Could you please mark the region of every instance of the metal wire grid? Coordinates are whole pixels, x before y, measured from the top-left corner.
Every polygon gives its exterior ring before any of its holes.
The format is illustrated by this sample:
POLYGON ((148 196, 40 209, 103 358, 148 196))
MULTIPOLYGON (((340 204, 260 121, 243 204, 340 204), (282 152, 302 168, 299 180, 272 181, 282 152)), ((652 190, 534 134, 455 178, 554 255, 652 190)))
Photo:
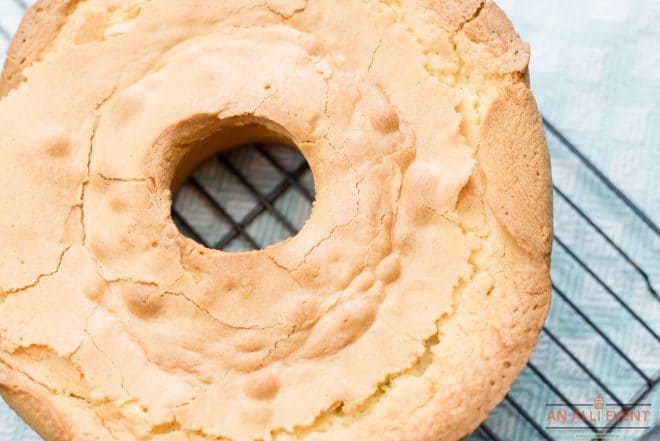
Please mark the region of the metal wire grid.
MULTIPOLYGON (((260 158, 276 171, 281 179, 265 193, 254 181, 254 177, 246 176, 235 153, 217 156, 215 166, 221 167, 238 182, 256 203, 238 219, 232 209, 227 207, 232 201, 221 200, 216 192, 218 183, 205 181, 197 174, 191 177, 182 191, 195 192, 215 212, 219 222, 227 223, 228 229, 218 240, 210 241, 174 203, 172 215, 182 232, 209 248, 236 250, 261 248, 267 243, 260 243, 251 228, 266 215, 278 223, 291 235, 297 232, 306 218, 305 213, 294 222, 278 208, 278 201, 293 195, 304 200, 310 208, 314 198, 309 168, 304 160, 288 161, 268 146, 253 146, 250 152, 240 154, 260 158)), ((580 293, 568 294, 562 287, 552 284, 556 302, 560 300, 621 360, 625 372, 633 375, 643 384, 626 399, 615 392, 608 382, 591 367, 592 361, 579 356, 575 348, 547 326, 543 328, 540 345, 551 344, 560 352, 616 405, 628 410, 641 403, 660 381, 660 370, 650 373, 630 356, 621 343, 616 342, 575 299, 580 293)), ((525 424, 531 439, 542 439, 550 441, 557 439, 539 416, 530 414, 524 401, 509 393, 494 415, 477 430, 471 439, 505 440, 506 420, 514 419, 514 424, 525 424)), ((589 160, 555 125, 543 119, 550 139, 554 140, 580 163, 582 167, 592 173, 600 185, 627 207, 631 216, 644 225, 656 239, 660 237, 660 228, 589 160)), ((562 231, 556 231, 555 249, 559 248, 573 261, 575 271, 583 271, 624 311, 628 319, 642 327, 649 337, 652 345, 651 353, 659 350, 660 338, 651 325, 614 289, 570 246, 569 241, 562 238, 562 231)), ((657 303, 659 296, 648 274, 568 193, 555 185, 554 190, 557 199, 563 202, 629 266, 643 282, 650 298, 657 303)), ((535 362, 530 362, 521 377, 532 376, 558 400, 560 405, 566 406, 581 415, 575 402, 535 362)), ((593 440, 610 433, 621 426, 622 420, 617 418, 601 428, 582 418, 585 429, 591 432, 593 440)), ((0 37, 9 41, 11 34, 0 22, 0 37)), ((24 0, 14 0, 19 7, 26 9, 24 0)))

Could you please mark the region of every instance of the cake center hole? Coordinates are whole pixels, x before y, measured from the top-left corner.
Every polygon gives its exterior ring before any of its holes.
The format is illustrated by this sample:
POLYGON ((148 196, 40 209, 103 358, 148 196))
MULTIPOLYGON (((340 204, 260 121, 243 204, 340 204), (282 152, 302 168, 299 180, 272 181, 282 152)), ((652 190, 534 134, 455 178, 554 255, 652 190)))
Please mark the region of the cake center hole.
POLYGON ((206 247, 232 252, 240 252, 263 248, 291 237, 299 231, 310 216, 315 193, 313 176, 303 155, 295 148, 273 144, 243 144, 223 151, 202 163, 176 190, 172 207, 172 217, 180 232, 206 247))

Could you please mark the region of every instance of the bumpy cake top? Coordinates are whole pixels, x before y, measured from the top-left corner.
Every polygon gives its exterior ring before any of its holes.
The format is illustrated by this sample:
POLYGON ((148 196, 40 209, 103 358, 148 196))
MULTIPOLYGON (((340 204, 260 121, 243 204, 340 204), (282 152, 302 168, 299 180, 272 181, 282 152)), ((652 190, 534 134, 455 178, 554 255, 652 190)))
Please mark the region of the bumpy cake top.
POLYGON ((29 11, 10 50, 0 89, 0 277, 0 394, 48 440, 457 440, 474 429, 503 396, 530 355, 549 305, 548 263, 551 238, 551 190, 548 158, 540 119, 526 81, 529 51, 499 8, 490 2, 449 0, 356 1, 352 0, 42 0, 29 11), (180 235, 170 217, 171 195, 186 175, 207 156, 246 141, 277 141, 301 150, 313 170, 318 195, 310 219, 297 237, 248 254, 209 250, 180 235))

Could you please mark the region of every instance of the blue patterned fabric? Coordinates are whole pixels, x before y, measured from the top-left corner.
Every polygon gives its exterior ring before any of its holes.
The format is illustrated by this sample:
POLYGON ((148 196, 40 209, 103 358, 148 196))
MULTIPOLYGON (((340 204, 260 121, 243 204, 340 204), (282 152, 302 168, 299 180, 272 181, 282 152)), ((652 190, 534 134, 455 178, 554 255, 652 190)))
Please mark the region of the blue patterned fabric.
MULTIPOLYGON (((656 223, 660 222, 660 0, 499 0, 520 33, 532 46, 531 82, 542 113, 656 223)), ((656 377, 660 368, 660 344, 616 299, 615 295, 658 334, 660 326, 660 308, 643 277, 556 192, 555 197, 555 222, 557 238, 553 255, 553 279, 557 289, 546 329, 532 358, 533 368, 526 368, 506 400, 486 422, 486 427, 504 441, 528 441, 542 438, 513 406, 518 403, 538 425, 545 427, 549 403, 561 403, 561 397, 542 381, 541 375, 573 403, 592 403, 596 394, 603 393, 607 404, 614 399, 551 339, 555 337, 616 396, 626 402, 646 383, 640 374, 597 333, 571 305, 576 306, 646 377, 656 377)), ((547 134, 553 162, 553 175, 556 186, 649 275, 651 285, 660 291, 660 237, 648 227, 575 157, 555 135, 547 134)), ((192 214, 196 228, 210 241, 216 240, 228 229, 191 195, 182 194, 176 202, 177 207, 192 214)), ((233 204, 234 210, 246 213, 254 203, 244 197, 241 187, 213 166, 207 166, 197 174, 200 180, 214 181, 220 198, 233 204)), ((0 441, 23 441, 40 439, 0 401, 0 441)), ((278 208, 298 227, 306 219, 310 204, 290 191, 278 203, 278 208)), ((250 234, 267 243, 280 240, 289 234, 266 215, 250 227, 250 234)), ((22 14, 19 0, 0 0, 0 27, 14 33, 22 14)), ((649 427, 660 423, 660 388, 656 388, 641 401, 651 405, 649 427)), ((263 175, 265 164, 237 155, 235 161, 255 170, 254 176, 263 175)), ((612 439, 636 440, 642 436, 643 430, 619 430, 612 439)), ((547 430, 554 439, 578 439, 579 432, 547 430)), ((263 178, 254 184, 265 191, 273 187, 273 181, 263 178)), ((485 431, 477 431, 469 440, 489 440, 485 431)), ((0 57, 4 57, 7 42, 0 33, 0 57)), ((238 250, 248 246, 237 239, 229 248, 238 250)), ((284 162, 295 168, 295 158, 281 158, 284 162)), ((304 186, 313 187, 310 175, 303 178, 304 186)))

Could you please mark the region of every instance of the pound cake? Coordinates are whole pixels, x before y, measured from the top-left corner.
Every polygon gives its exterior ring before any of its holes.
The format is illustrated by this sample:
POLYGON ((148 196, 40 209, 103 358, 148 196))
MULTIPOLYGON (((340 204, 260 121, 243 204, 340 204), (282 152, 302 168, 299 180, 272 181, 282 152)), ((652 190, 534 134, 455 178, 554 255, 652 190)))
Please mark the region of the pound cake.
POLYGON ((40 0, 28 11, 9 50, 0 89, 0 394, 45 440, 420 441, 459 440, 473 431, 505 395, 533 351, 550 303, 549 259, 552 234, 551 177, 543 126, 527 81, 529 50, 502 11, 490 0, 40 0), (172 195, 199 164, 217 153, 247 142, 279 143, 299 150, 311 166, 317 191, 311 217, 297 236, 260 250, 235 254, 209 249, 181 235, 171 217, 172 195))

